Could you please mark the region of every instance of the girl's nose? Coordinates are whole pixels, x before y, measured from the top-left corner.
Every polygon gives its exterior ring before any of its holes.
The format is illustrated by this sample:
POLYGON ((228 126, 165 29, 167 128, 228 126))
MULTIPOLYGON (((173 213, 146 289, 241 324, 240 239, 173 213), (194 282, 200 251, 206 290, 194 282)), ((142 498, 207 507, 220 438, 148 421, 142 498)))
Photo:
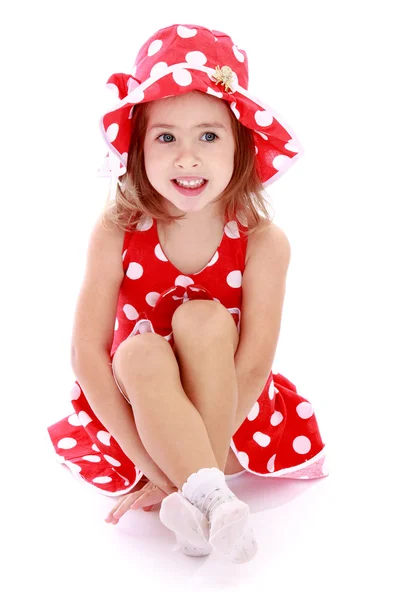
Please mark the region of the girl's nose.
POLYGON ((194 153, 186 151, 188 152, 181 152, 177 157, 175 161, 175 166, 180 167, 184 169, 189 169, 200 166, 200 162, 194 154, 194 153))

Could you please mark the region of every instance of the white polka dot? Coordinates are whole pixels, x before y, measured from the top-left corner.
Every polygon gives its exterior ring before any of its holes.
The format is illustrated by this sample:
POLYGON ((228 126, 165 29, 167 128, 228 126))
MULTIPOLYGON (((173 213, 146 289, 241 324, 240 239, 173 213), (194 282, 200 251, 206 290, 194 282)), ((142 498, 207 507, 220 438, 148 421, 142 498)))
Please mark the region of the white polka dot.
POLYGON ((110 442, 111 434, 105 431, 102 430, 98 432, 96 436, 101 443, 107 446, 110 446, 110 442))
POLYGON ((244 452, 237 452, 237 458, 242 466, 245 468, 248 468, 249 462, 249 456, 244 452))
POLYGON ((78 384, 76 383, 71 387, 70 398, 72 400, 76 400, 80 397, 81 393, 81 390, 78 384))
POLYGON ((314 412, 313 409, 312 405, 308 402, 301 402, 301 403, 297 405, 296 410, 299 416, 303 419, 307 419, 312 416, 314 412))
POLYGON ((256 443, 262 447, 267 447, 269 444, 271 440, 270 436, 261 432, 258 431, 253 434, 253 438, 256 443))
POLYGON ((112 457, 108 455, 104 454, 104 458, 112 465, 117 467, 121 466, 121 463, 112 457))
POLYGON ((187 63, 197 66, 203 66, 207 62, 207 58, 202 52, 198 51, 194 51, 186 54, 185 59, 187 63))
POLYGON ((172 76, 174 80, 178 85, 183 86, 187 86, 191 84, 192 82, 192 78, 191 74, 188 70, 180 68, 177 68, 172 72, 172 76))
POLYGON ((92 422, 92 418, 84 411, 80 411, 78 414, 79 419, 83 427, 85 427, 90 423, 92 422))
POLYGON ((197 33, 197 29, 190 29, 184 26, 180 25, 177 28, 177 34, 182 38, 189 38, 194 37, 197 33))
POLYGON ((175 285, 177 286, 181 286, 186 288, 190 285, 192 285, 194 284, 194 280, 190 279, 192 278, 184 275, 179 275, 175 280, 175 285))
POLYGON ((77 441, 75 439, 68 437, 64 438, 63 438, 57 443, 57 447, 61 449, 69 449, 73 448, 77 445, 77 441))
POLYGON ((129 95, 134 89, 135 89, 140 86, 140 84, 136 79, 132 78, 129 78, 127 82, 127 91, 129 95))
POLYGON ((205 266, 208 267, 209 267, 215 264, 217 261, 219 257, 219 253, 217 250, 214 255, 207 265, 205 266))
POLYGON ((160 293, 156 292, 149 292, 145 297, 145 299, 148 305, 154 307, 155 307, 156 304, 160 296, 160 293))
POLYGON ((79 420, 78 416, 75 412, 75 414, 71 415, 68 419, 69 424, 73 426, 81 426, 81 424, 79 420))
POLYGON ((279 171, 285 171, 290 167, 292 160, 292 159, 284 155, 280 154, 275 157, 272 162, 273 167, 279 171))
POLYGON ((232 110, 238 120, 240 117, 240 113, 236 107, 236 102, 232 102, 230 105, 231 110, 232 110))
POLYGON ((271 380, 268 390, 268 395, 270 400, 273 400, 275 393, 275 389, 273 380, 271 380))
POLYGON ((154 252, 157 258, 162 261, 164 262, 168 262, 168 258, 165 255, 162 249, 160 244, 158 243, 155 247, 154 252))
POLYGON ((227 276, 226 280, 228 285, 233 288, 240 288, 242 284, 242 274, 240 270, 237 270, 230 272, 227 276))
POLYGON ((122 261, 123 261, 127 252, 127 249, 123 252, 122 257, 122 261))
POLYGON ((119 323, 117 318, 116 317, 115 322, 114 330, 117 331, 119 327, 119 323))
POLYGON ((263 133, 259 131, 255 130, 255 132, 263 138, 263 139, 268 140, 268 136, 263 133))
POLYGON ((150 77, 153 78, 157 78, 157 79, 163 75, 166 71, 168 68, 168 64, 165 62, 157 62, 152 68, 150 72, 150 77))
POLYGON ((87 456, 83 456, 82 459, 88 461, 88 462, 92 462, 97 463, 101 461, 100 456, 96 455, 85 455, 87 456))
POLYGON ((311 444, 309 439, 305 436, 297 436, 293 441, 293 449, 299 454, 304 454, 308 453, 311 447, 311 444))
POLYGON ((134 262, 130 262, 126 274, 126 276, 132 280, 136 280, 142 277, 143 273, 143 268, 141 264, 134 262))
POLYGON ((136 226, 136 230, 141 231, 146 231, 150 229, 153 225, 153 218, 146 215, 145 216, 141 218, 139 222, 136 226))
POLYGON ((270 421, 272 426, 276 426, 280 424, 283 420, 283 415, 281 412, 277 411, 275 411, 272 415, 270 421))
POLYGON ((224 93, 216 91, 209 87, 207 87, 207 93, 217 97, 220 98, 222 98, 224 93))
POLYGON ((131 92, 128 96, 128 100, 129 102, 138 104, 139 103, 144 99, 144 91, 143 91, 141 86, 139 86, 131 92))
POLYGON ((254 117, 256 122, 261 126, 267 126, 271 125, 273 121, 273 116, 267 111, 265 110, 261 111, 259 110, 255 112, 254 117))
POLYGON ((247 416, 248 421, 252 421, 257 418, 258 415, 260 410, 260 406, 258 402, 256 401, 247 416))
POLYGON ((95 451, 99 452, 99 449, 96 444, 93 444, 91 448, 95 451))
POLYGON ((125 304, 123 307, 123 311, 128 319, 131 320, 136 320, 138 317, 138 313, 136 309, 131 305, 129 304, 125 304))
POLYGON ((229 221, 225 226, 224 231, 226 236, 230 238, 231 239, 236 239, 240 238, 240 234, 238 226, 236 221, 229 221))
POLYGON ((101 477, 97 477, 92 480, 92 483, 103 484, 110 483, 112 480, 113 479, 107 476, 99 476, 101 477))
POLYGON ((276 454, 274 454, 269 460, 267 463, 267 468, 268 472, 274 472, 275 470, 275 464, 276 454))
POLYGON ((150 45, 148 49, 148 56, 152 56, 158 52, 161 48, 163 44, 163 41, 159 39, 155 40, 150 44, 150 45))
POLYGON ((292 140, 288 141, 290 142, 285 143, 285 145, 284 147, 288 150, 292 152, 298 153, 299 152, 299 148, 294 144, 292 140))
POLYGON ((255 154, 258 154, 258 149, 256 145, 255 148, 255 154))
POLYGON ((245 57, 239 50, 236 45, 233 45, 232 49, 235 56, 238 61, 243 63, 245 59, 245 57))
POLYGON ((118 134, 119 130, 119 126, 117 123, 113 123, 108 127, 106 131, 106 135, 108 139, 108 141, 112 143, 116 138, 118 134))

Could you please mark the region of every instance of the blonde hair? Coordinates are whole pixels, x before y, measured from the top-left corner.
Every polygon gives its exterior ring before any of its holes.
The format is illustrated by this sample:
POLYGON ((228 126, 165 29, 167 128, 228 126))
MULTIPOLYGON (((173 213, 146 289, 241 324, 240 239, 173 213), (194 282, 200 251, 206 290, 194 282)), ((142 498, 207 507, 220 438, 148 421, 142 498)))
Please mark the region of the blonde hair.
MULTIPOLYGON (((154 188, 149 181, 145 169, 143 148, 148 120, 148 103, 141 103, 134 106, 131 127, 131 136, 129 148, 126 173, 118 178, 115 201, 109 205, 109 193, 102 217, 102 224, 109 222, 117 225, 125 231, 132 230, 140 223, 142 218, 148 216, 168 224, 185 218, 185 216, 172 216, 167 213, 163 205, 163 198, 154 188)), ((247 236, 258 232, 268 227, 273 218, 266 209, 266 204, 271 205, 265 197, 266 193, 257 171, 254 140, 252 131, 239 122, 226 102, 224 102, 229 111, 235 143, 234 165, 232 177, 226 188, 215 201, 222 204, 226 222, 237 219, 248 228, 247 236)))

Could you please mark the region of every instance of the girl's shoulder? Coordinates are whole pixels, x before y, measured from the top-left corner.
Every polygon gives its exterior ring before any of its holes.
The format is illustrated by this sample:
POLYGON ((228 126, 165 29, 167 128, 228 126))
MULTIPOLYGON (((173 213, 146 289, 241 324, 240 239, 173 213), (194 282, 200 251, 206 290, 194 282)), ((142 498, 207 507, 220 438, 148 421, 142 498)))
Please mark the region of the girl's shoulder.
POLYGON ((100 213, 93 224, 89 238, 88 251, 89 260, 94 264, 107 261, 108 267, 112 265, 115 279, 123 277, 122 256, 125 237, 125 230, 118 224, 112 220, 105 217, 105 213, 100 213))

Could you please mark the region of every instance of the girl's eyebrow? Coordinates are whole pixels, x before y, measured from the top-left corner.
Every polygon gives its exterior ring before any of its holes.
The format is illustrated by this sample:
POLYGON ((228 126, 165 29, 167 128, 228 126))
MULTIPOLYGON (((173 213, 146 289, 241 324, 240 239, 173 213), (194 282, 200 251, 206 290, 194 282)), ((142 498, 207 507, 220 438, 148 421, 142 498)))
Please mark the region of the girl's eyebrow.
MULTIPOLYGON (((194 126, 194 128, 200 128, 209 127, 226 129, 224 125, 218 122, 214 122, 212 123, 202 123, 194 126)), ((170 124, 160 123, 156 123, 149 128, 149 132, 153 129, 160 128, 165 128, 174 129, 174 128, 181 129, 177 126, 175 126, 170 124)))

